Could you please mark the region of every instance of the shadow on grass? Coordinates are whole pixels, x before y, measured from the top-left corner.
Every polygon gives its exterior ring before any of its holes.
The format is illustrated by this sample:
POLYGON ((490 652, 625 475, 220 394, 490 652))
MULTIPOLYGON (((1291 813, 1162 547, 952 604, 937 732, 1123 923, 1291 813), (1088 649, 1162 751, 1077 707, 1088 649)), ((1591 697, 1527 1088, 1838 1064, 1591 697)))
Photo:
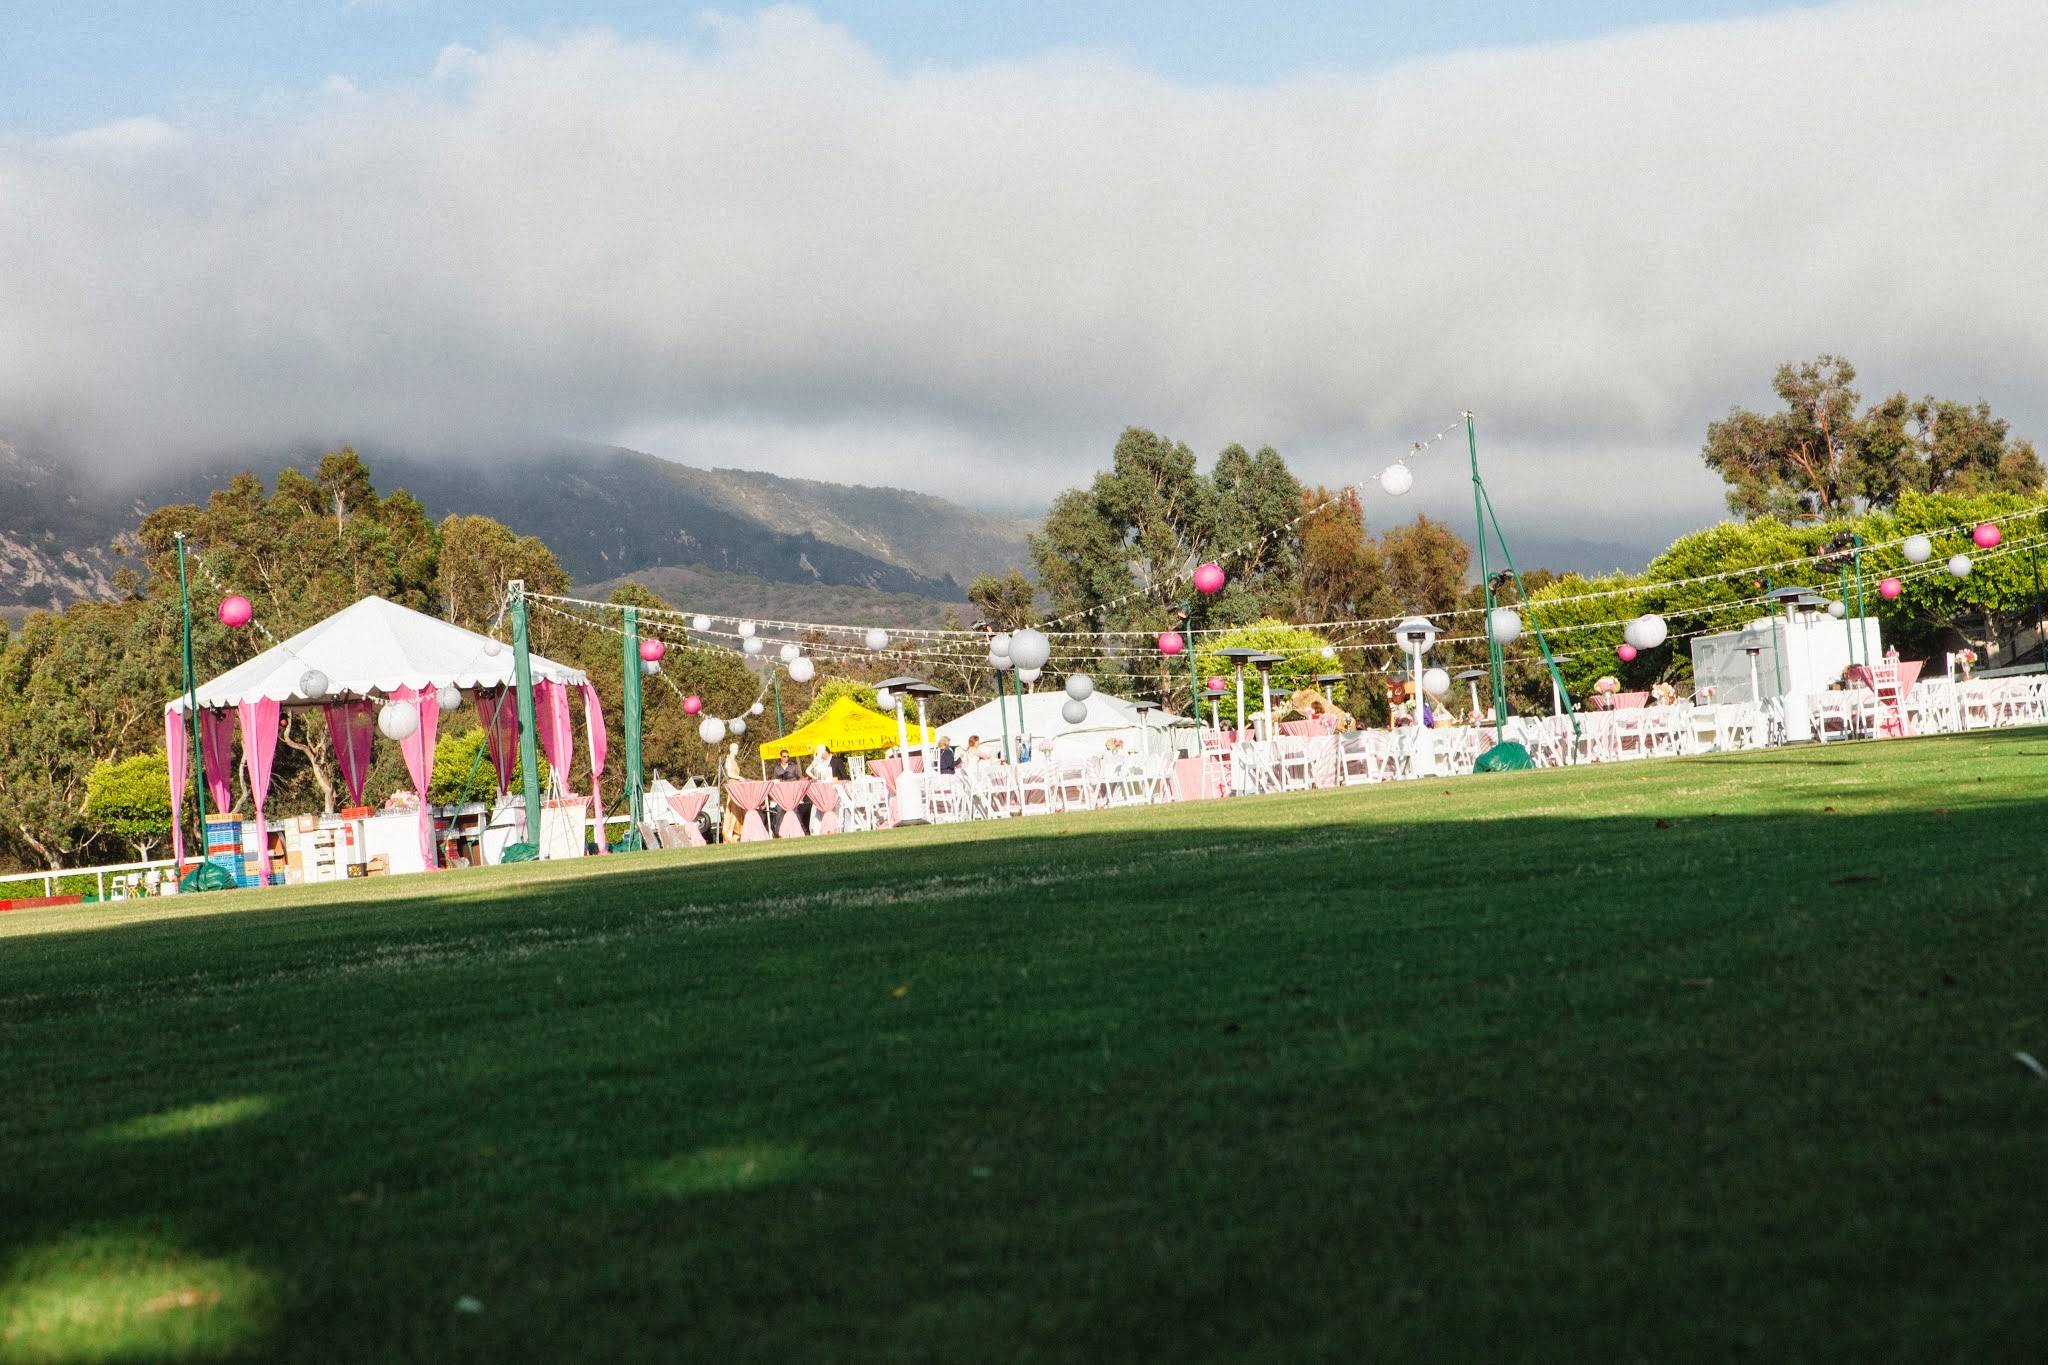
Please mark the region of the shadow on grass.
MULTIPOLYGON (((929 1356, 1485 1354, 1512 1339, 1533 1355, 2005 1354, 2031 1339, 2048 1236, 2029 1216, 2048 1093, 2010 1054, 2045 1049, 2038 781, 2011 745, 1980 762, 1960 745, 1829 753, 1829 775, 1788 779, 1786 763, 1685 763, 1095 815, 500 872, 314 904, 13 940, 0 964, 0 1079, 9 1095, 0 1221, 14 1284, 100 1283, 125 1304, 129 1274, 89 1248, 137 1222, 178 1229, 175 1254, 245 1269, 271 1289, 221 1349, 295 1358, 929 1356)), ((11 1294, 0 1330, 52 1320, 41 1289, 11 1294)))

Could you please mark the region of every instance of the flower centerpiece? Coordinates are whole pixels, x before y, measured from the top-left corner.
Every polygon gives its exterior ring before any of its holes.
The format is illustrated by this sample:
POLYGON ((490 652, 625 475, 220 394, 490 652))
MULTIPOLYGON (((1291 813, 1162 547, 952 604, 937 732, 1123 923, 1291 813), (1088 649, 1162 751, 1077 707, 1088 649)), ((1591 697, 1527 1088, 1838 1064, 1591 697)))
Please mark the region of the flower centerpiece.
POLYGON ((1969 675, 1980 657, 1974 649, 1967 646, 1952 656, 1957 667, 1965 676, 1969 675))
POLYGON ((1106 751, 1110 753, 1117 753, 1122 751, 1126 745, 1121 737, 1111 736, 1105 740, 1104 745, 1106 751))

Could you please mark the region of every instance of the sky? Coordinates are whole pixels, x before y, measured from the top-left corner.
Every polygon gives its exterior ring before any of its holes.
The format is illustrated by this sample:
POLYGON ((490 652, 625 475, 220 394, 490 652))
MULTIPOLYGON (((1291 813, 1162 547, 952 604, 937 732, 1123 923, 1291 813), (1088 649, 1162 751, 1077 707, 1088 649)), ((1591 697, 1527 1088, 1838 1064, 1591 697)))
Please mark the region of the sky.
MULTIPOLYGON (((2035 0, 1358 5, 831 3, 717 11, 662 5, 369 0, 263 5, 10 4, 0 20, 0 430, 117 472, 302 442, 400 444, 479 459, 540 432, 619 442, 682 461, 927 489, 978 505, 1036 509, 1104 464, 1124 425, 1152 426, 1210 456, 1230 441, 1275 445, 1311 480, 1360 480, 1472 409, 1489 487, 1509 533, 1636 553, 1721 514, 1720 490, 1697 455, 1706 424, 1734 404, 1764 406, 1776 365, 1834 351, 1857 363, 1867 399, 1896 388, 1990 401, 2022 434, 2048 439, 2048 260, 2035 244, 2048 213, 2048 97, 2032 56, 2048 48, 2048 7, 2035 0)), ((1416 459, 1416 494, 1381 521, 1419 508, 1470 519, 1464 452, 1444 442, 1416 459)))

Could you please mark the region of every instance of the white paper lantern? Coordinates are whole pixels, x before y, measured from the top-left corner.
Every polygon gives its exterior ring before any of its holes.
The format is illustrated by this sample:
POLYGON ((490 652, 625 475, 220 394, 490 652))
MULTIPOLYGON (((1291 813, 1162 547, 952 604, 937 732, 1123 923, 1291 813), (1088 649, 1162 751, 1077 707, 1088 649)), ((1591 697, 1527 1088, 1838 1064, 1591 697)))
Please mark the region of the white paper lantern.
POLYGON ((866 648, 871 651, 880 651, 889 647, 890 637, 887 631, 877 628, 872 628, 866 631, 863 642, 866 648))
POLYGON ((706 615, 699 614, 692 617, 692 627, 698 632, 707 632, 711 627, 713 619, 706 615))
POLYGON ((1441 698, 1450 690, 1451 678, 1447 671, 1439 667, 1431 667, 1423 671, 1422 678, 1422 686, 1424 691, 1433 697, 1441 698))
POLYGON ((1003 671, 1013 667, 1012 662, 1007 655, 999 654, 991 650, 987 659, 990 667, 998 671, 1003 671))
POLYGON ((876 689, 875 695, 878 706, 885 710, 895 709, 896 704, 896 697, 888 688, 876 689))
POLYGON ((1846 605, 1839 601, 1830 601, 1827 608, 1829 616, 1836 619, 1842 619, 1846 617, 1846 605))
POLYGON ((1634 621, 1636 629, 1636 638, 1633 642, 1639 650, 1659 648, 1668 637, 1668 624, 1659 614, 1645 614, 1634 621))
POLYGON ((1970 573, 1973 566, 1972 560, 1968 555, 1958 554, 1949 559, 1946 566, 1949 574, 1958 579, 1966 578, 1970 573))
POLYGON ((747 727, 747 721, 742 718, 734 718, 728 724, 728 729, 731 734, 736 736, 745 734, 747 727))
POLYGON ((1021 670, 1026 669, 1035 671, 1041 669, 1049 659, 1051 647, 1049 639, 1042 633, 1030 628, 1025 628, 1012 633, 1009 644, 1009 656, 1021 670))
POLYGON ((419 717, 416 705, 411 702, 391 701, 380 709, 377 722, 379 731, 388 738, 401 741, 413 735, 419 729, 419 717))
POLYGON ((801 654, 800 648, 795 643, 786 643, 778 650, 778 656, 782 663, 786 665, 794 662, 801 654))
POLYGON ((483 651, 486 656, 495 657, 501 653, 503 647, 500 641, 493 638, 486 641, 483 651))
POLYGON ((724 740, 727 731, 723 721, 714 717, 705 717, 699 724, 698 731, 701 741, 707 744, 717 744, 724 740))
POLYGON ((798 657, 789 664, 788 670, 791 680, 797 683, 807 683, 813 679, 816 671, 814 661, 807 657, 798 657))
POLYGON ((764 703, 757 701, 750 705, 748 714, 758 716, 764 714, 764 703))
POLYGON ((763 651, 764 643, 760 638, 753 636, 748 636, 742 640, 742 648, 744 653, 749 656, 759 656, 763 651))
POLYGON ((307 700, 318 700, 326 696, 330 685, 329 680, 325 674, 317 669, 308 669, 299 679, 299 694, 307 700))
POLYGON ((1337 650, 1332 646, 1326 645, 1320 648, 1319 653, 1320 657, 1326 660, 1334 660, 1337 656, 1337 650))
POLYGON ((741 621, 738 625, 738 633, 743 637, 752 638, 757 634, 757 628, 754 622, 748 621, 741 621))
POLYGON ((1091 678, 1086 673, 1075 673, 1068 676, 1065 685, 1065 691, 1068 697, 1076 702, 1084 702, 1094 693, 1094 685, 1091 678))
POLYGON ((1905 559, 1912 564, 1923 564, 1931 558, 1933 551, 1931 540, 1927 536, 1917 534, 1907 537, 1902 546, 1902 552, 1905 559))
POLYGON ((1623 639, 1626 644, 1633 648, 1640 650, 1647 647, 1641 643, 1640 636, 1641 625, 1640 618, 1633 618, 1626 622, 1623 629, 1623 639))
POLYGON ((1011 658, 1011 636, 1006 633, 999 633, 991 637, 989 646, 991 655, 1007 659, 1011 658))
POLYGON ((1383 471, 1379 479, 1380 486, 1387 495, 1396 497, 1404 495, 1410 491, 1413 485, 1413 474, 1404 463, 1397 463, 1383 471))
POLYGON ((1035 682, 1041 674, 1041 668, 1025 668, 1019 667, 1017 675, 1022 683, 1027 685, 1035 682))
POLYGON ((1071 725, 1077 725, 1085 721, 1089 709, 1084 701, 1071 698, 1062 705, 1061 714, 1064 721, 1071 725))
POLYGON ((463 699, 461 690, 450 683, 437 689, 436 696, 437 705, 442 712, 452 712, 461 706, 463 699))
POLYGON ((1523 624, 1519 615, 1514 609, 1506 607, 1496 607, 1489 616, 1489 635, 1493 642, 1504 646, 1517 640, 1522 632, 1523 624))
POLYGON ((651 676, 660 673, 660 660, 642 659, 641 664, 641 669, 644 675, 651 676))

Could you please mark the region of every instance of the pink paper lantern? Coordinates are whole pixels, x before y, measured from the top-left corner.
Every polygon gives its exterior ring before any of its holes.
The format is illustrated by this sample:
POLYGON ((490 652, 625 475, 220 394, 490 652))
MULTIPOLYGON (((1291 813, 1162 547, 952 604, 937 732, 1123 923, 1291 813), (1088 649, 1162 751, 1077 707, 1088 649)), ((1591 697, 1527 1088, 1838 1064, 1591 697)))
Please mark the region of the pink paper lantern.
POLYGON ((1195 587, 1204 594, 1212 594, 1221 590, 1226 582, 1225 572, 1217 562, 1212 561, 1203 564, 1194 571, 1193 580, 1195 587))
POLYGON ((1973 533, 1973 541, 1979 548, 1988 549, 1996 547, 2002 541, 2002 532, 1998 526, 1987 522, 1976 527, 1973 533))
POLYGON ((253 607, 248 599, 240 595, 230 595, 221 602, 218 609, 218 617, 223 624, 234 629, 247 625, 253 618, 253 607))
POLYGON ((1882 597, 1888 600, 1899 598, 1903 590, 1903 584, 1897 577, 1887 577, 1879 584, 1879 592, 1882 597))
POLYGON ((639 655, 644 661, 659 662, 665 655, 666 647, 664 641, 657 639, 645 639, 639 643, 639 655))
POLYGON ((1224 690, 1226 686, 1226 682, 1224 678, 1220 676, 1211 676, 1207 682, 1207 688, 1211 691, 1220 691, 1224 690))
POLYGON ((703 704, 700 698, 694 694, 684 698, 683 708, 688 715, 697 715, 703 710, 703 704))
POLYGON ((1623 642, 1616 650, 1617 656, 1624 663, 1633 661, 1637 656, 1637 649, 1632 645, 1623 642))
POLYGON ((1184 645, 1183 637, 1177 632, 1169 631, 1161 634, 1158 638, 1158 647, 1161 653, 1170 656, 1177 655, 1183 651, 1184 645))

